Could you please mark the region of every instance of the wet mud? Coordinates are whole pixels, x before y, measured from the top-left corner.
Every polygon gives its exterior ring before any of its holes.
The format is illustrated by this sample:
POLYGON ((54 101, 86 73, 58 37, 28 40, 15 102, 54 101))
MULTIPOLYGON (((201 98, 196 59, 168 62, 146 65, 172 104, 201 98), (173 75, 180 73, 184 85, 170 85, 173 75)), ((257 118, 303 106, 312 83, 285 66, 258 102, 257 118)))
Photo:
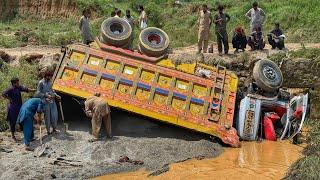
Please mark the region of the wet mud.
MULTIPOLYGON (((179 176, 179 179, 245 179, 243 180, 252 179, 280 179, 284 177, 287 170, 293 162, 295 162, 301 155, 302 147, 294 145, 289 142, 275 142, 265 141, 260 143, 254 142, 243 142, 241 148, 226 148, 223 154, 213 159, 195 160, 191 160, 184 162, 170 165, 169 169, 170 170, 157 176, 151 176, 155 179, 175 179, 179 176)), ((144 179, 150 177, 150 173, 144 170, 140 170, 136 172, 117 174, 96 178, 97 180, 112 179, 144 179)))

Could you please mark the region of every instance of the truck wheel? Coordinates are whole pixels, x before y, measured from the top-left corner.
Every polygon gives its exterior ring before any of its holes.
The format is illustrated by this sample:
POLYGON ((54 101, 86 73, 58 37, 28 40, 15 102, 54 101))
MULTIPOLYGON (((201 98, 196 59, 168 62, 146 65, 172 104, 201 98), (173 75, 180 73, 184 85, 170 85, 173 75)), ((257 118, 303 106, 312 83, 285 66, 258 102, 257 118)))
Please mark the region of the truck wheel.
POLYGON ((107 19, 102 23, 101 28, 101 39, 100 37, 101 42, 102 42, 109 45, 120 47, 125 46, 130 40, 131 35, 132 33, 132 29, 129 23, 123 19, 116 17, 112 17, 107 19))
POLYGON ((259 87, 265 91, 270 92, 274 92, 280 88, 282 84, 283 80, 283 76, 281 71, 279 67, 273 62, 269 60, 259 60, 255 65, 253 69, 253 77, 258 87, 259 87))
POLYGON ((150 27, 145 29, 140 33, 139 40, 139 48, 142 53, 149 56, 158 57, 163 55, 166 54, 169 46, 169 38, 167 34, 162 30, 158 28, 152 27, 150 27))

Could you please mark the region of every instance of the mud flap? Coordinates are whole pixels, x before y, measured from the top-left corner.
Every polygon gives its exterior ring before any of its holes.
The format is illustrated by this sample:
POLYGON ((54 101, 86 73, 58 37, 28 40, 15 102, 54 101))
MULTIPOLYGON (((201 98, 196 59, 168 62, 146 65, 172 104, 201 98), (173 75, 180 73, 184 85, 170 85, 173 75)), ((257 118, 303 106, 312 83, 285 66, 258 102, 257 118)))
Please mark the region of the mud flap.
POLYGON ((264 124, 263 128, 264 126, 264 131, 265 139, 271 141, 276 141, 277 139, 276 134, 272 120, 268 118, 264 118, 264 124))

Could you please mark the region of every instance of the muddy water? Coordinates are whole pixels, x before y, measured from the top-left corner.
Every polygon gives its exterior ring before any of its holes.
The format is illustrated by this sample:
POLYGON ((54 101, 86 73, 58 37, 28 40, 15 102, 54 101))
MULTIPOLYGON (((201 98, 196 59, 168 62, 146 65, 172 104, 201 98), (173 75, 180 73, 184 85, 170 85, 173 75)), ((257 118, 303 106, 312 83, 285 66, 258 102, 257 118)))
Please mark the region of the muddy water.
MULTIPOLYGON (((180 163, 170 165, 170 170, 167 172, 153 178, 156 179, 238 179, 280 179, 285 176, 285 174, 290 165, 294 162, 301 156, 301 152, 303 148, 292 144, 288 142, 271 142, 265 141, 261 143, 253 142, 243 142, 241 148, 234 148, 236 149, 227 148, 223 154, 216 158, 203 160, 192 160, 180 163)), ((96 179, 102 180, 107 179, 146 179, 149 173, 143 170, 135 172, 125 173, 104 176, 96 179)))

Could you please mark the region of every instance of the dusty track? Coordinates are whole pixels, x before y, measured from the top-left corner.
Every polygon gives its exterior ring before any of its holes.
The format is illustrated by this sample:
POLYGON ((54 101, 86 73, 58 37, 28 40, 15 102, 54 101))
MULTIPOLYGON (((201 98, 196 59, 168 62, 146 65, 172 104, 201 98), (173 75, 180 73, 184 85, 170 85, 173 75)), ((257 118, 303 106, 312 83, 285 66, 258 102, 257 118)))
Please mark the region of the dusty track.
MULTIPOLYGON (((34 53, 47 54, 51 54, 60 53, 60 47, 42 46, 25 46, 27 47, 7 48, 1 48, 0 46, 0 50, 4 51, 10 55, 20 57, 27 54, 34 53)), ((195 45, 194 45, 186 47, 176 48, 173 51, 174 54, 189 53, 196 53, 197 51, 197 46, 195 45)), ((301 44, 297 43, 287 43, 285 47, 289 50, 297 50, 302 48, 301 44)), ((320 48, 320 43, 306 43, 305 46, 307 48, 320 48)), ((217 53, 217 46, 214 42, 214 53, 217 53)), ((265 49, 270 50, 271 48, 268 44, 265 49)), ((233 48, 230 48, 230 52, 232 55, 233 51, 233 48)), ((231 43, 229 47, 232 47, 231 43)))

